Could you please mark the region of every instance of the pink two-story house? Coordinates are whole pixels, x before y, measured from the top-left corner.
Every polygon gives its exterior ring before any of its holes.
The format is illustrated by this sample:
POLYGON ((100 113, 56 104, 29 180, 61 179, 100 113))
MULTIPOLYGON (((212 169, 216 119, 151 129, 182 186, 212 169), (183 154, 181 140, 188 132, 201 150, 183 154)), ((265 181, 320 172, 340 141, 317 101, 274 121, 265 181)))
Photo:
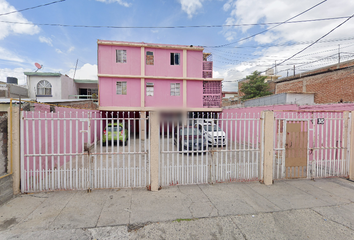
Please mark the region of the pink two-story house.
POLYGON ((141 111, 166 110, 181 110, 192 112, 221 111, 222 88, 221 84, 222 78, 212 78, 212 71, 213 65, 211 61, 207 61, 208 54, 204 53, 202 47, 160 44, 98 40, 98 67, 99 89, 99 109, 103 111, 141 111))

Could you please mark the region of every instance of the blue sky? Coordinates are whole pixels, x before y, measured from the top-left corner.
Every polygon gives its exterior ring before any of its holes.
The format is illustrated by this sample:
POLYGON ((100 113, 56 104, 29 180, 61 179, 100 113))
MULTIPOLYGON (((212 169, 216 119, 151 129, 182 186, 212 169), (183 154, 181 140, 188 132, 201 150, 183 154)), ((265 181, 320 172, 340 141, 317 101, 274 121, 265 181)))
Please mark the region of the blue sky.
MULTIPOLYGON (((67 0, 63 2, 18 13, 0 16, 0 21, 35 23, 32 25, 0 23, 0 80, 5 81, 7 76, 19 77, 20 83, 24 83, 23 71, 35 71, 34 63, 37 62, 43 65, 43 71, 54 71, 72 76, 77 58, 79 61, 76 78, 97 78, 97 39, 175 44, 211 46, 233 42, 271 26, 259 27, 261 26, 237 28, 226 27, 222 28, 147 29, 125 29, 57 27, 34 25, 38 23, 53 23, 74 25, 147 26, 170 26, 215 25, 283 21, 311 7, 320 1, 313 0, 283 1, 277 0, 137 0, 67 0)), ((225 77, 224 90, 237 90, 236 80, 240 79, 255 70, 263 71, 273 64, 291 55, 305 46, 299 43, 315 40, 345 19, 340 20, 285 25, 246 41, 221 48, 207 48, 206 51, 213 53, 214 67, 214 77, 225 77), (264 47, 266 44, 285 44, 293 45, 264 47)), ((329 0, 322 5, 297 18, 297 20, 351 15, 354 8, 354 1, 338 0, 329 0)), ((319 44, 303 53, 303 57, 288 63, 301 64, 337 53, 333 50, 340 44, 347 52, 347 60, 351 57, 349 53, 354 51, 350 44, 354 44, 354 40, 343 40, 319 44)), ((54 1, 50 0, 22 1, 18 0, 0 0, 0 14, 54 1)), ((354 37, 352 33, 353 21, 351 20, 325 39, 329 40, 354 37)), ((305 67, 310 68, 319 67, 323 64, 334 64, 336 59, 329 59, 305 67)), ((278 71, 285 70, 291 65, 278 66, 278 71)), ((286 70, 279 75, 286 75, 286 70)))

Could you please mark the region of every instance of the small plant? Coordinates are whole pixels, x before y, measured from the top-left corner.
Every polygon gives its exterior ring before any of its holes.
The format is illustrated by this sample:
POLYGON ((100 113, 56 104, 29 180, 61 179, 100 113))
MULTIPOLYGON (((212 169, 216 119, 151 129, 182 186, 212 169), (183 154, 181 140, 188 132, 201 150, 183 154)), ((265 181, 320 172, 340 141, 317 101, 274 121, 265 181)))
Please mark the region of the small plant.
POLYGON ((178 223, 182 221, 191 221, 194 219, 178 219, 174 220, 174 222, 178 222, 178 223))

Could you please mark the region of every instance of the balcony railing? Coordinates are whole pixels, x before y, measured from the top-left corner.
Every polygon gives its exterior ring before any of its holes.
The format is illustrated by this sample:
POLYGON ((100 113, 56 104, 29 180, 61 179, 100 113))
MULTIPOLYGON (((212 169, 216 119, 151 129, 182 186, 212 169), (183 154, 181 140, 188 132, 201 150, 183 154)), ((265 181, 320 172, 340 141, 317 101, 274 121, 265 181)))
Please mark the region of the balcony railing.
POLYGON ((98 96, 96 95, 97 96, 89 95, 69 95, 69 99, 92 99, 94 101, 98 101, 98 96))

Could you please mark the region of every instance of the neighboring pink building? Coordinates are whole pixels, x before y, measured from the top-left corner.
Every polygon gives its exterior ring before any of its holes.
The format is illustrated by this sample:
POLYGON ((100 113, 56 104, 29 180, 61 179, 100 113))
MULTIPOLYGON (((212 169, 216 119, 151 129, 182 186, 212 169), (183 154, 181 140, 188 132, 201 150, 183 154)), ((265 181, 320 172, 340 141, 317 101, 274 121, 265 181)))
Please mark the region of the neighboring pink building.
POLYGON ((204 111, 221 111, 221 92, 222 94, 221 78, 212 78, 212 71, 213 65, 211 61, 207 61, 208 54, 204 53, 202 47, 160 44, 139 43, 98 40, 98 67, 99 89, 99 109, 103 111, 132 111, 171 110, 204 111))

